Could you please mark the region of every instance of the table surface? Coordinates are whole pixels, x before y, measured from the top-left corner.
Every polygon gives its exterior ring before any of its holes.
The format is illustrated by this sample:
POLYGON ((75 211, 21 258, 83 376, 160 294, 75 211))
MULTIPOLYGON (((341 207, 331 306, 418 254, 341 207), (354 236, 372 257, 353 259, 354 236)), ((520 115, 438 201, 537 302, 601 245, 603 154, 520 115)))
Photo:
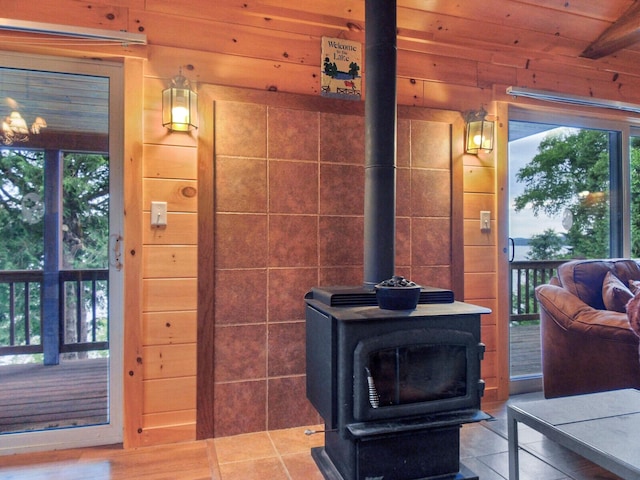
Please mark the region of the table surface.
MULTIPOLYGON (((609 470, 625 478, 640 478, 640 391, 633 389, 613 391, 513 404, 508 406, 508 416, 512 419, 526 424, 548 437, 609 470)), ((512 445, 510 440, 510 448, 517 449, 517 445, 512 445)), ((514 438, 517 442, 517 431, 514 438)))

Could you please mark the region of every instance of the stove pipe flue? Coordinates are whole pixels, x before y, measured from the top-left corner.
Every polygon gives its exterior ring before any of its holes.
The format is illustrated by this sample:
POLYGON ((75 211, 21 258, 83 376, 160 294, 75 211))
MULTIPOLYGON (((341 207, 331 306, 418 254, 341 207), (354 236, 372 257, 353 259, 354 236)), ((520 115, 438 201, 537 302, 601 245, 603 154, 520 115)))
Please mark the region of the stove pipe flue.
POLYGON ((397 111, 396 92, 397 34, 396 30, 397 18, 396 0, 365 0, 365 58, 366 80, 365 117, 365 193, 364 216, 364 286, 368 288, 394 275, 395 253, 396 151, 397 124, 396 115, 397 111))

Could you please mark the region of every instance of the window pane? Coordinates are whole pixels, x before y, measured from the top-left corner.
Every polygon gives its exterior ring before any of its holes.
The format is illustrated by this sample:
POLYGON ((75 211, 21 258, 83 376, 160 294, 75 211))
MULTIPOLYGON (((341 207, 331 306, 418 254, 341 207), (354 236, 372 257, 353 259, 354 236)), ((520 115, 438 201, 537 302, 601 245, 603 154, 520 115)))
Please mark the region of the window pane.
POLYGON ((42 151, 13 149, 0 149, 0 233, 2 240, 2 248, 0 248, 0 270, 34 270, 41 269, 43 264, 43 223, 44 207, 43 203, 44 177, 44 156, 42 151))
POLYGON ((79 153, 66 153, 64 157, 63 202, 63 223, 62 227, 63 241, 63 269, 107 268, 108 264, 109 174, 109 160, 107 155, 79 153))
POLYGON ((634 258, 640 258, 640 136, 632 136, 630 139, 630 187, 631 209, 631 256, 634 258))
POLYGON ((523 136, 509 142, 511 214, 510 219, 510 236, 516 240, 516 260, 544 260, 578 258, 607 258, 610 253, 610 175, 609 136, 607 131, 551 126, 541 132, 538 124, 527 124, 523 122, 510 122, 515 124, 522 123, 517 130, 521 132, 526 130, 526 125, 536 125, 535 134, 523 136))
POLYGON ((509 148, 509 192, 510 198, 509 235, 513 240, 513 260, 510 264, 511 298, 510 325, 510 373, 512 379, 527 379, 542 375, 541 359, 539 314, 534 291, 537 285, 548 282, 559 264, 573 258, 608 258, 611 254, 611 201, 610 196, 612 153, 609 131, 571 127, 557 124, 511 121, 509 148))

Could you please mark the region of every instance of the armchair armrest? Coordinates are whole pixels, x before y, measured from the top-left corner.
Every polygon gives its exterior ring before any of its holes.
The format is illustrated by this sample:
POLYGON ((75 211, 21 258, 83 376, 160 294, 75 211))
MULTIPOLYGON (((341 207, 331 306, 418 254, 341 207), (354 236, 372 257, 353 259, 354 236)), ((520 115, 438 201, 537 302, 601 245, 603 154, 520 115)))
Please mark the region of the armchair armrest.
POLYGON ((536 287, 536 296, 541 307, 541 319, 547 315, 547 319, 555 322, 561 329, 575 333, 587 334, 608 340, 629 343, 630 324, 626 314, 614 311, 594 309, 563 288, 558 286, 545 284, 536 287))
POLYGON ((562 287, 550 284, 545 284, 537 286, 535 290, 536 297, 541 307, 559 326, 565 330, 570 329, 575 318, 582 313, 586 313, 594 309, 585 303, 562 287))

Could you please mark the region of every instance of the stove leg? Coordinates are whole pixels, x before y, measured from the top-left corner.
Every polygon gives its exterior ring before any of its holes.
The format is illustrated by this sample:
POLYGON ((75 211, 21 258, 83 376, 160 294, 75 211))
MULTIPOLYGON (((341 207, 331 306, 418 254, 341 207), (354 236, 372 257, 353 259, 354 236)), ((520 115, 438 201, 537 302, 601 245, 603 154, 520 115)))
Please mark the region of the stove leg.
MULTIPOLYGON (((323 447, 311 448, 311 455, 323 476, 325 480, 349 480, 344 478, 336 468, 331 460, 326 453, 323 447)), ((431 477, 413 480, 428 480, 432 479, 443 480, 480 480, 478 476, 470 470, 464 465, 460 463, 460 469, 458 473, 454 475, 431 477)))
POLYGON ((345 480, 336 468, 331 460, 326 453, 324 447, 317 447, 311 449, 311 455, 322 474, 325 480, 345 480))

